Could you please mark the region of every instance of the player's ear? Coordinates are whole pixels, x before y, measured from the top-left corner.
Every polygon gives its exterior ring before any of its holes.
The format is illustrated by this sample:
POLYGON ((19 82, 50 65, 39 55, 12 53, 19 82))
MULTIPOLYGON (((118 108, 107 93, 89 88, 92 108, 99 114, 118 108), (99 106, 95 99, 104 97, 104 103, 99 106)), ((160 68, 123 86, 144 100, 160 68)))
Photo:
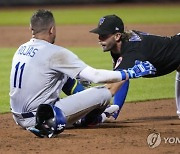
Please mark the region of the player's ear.
POLYGON ((32 35, 34 35, 34 31, 31 24, 30 23, 29 30, 31 31, 32 35))
POLYGON ((49 29, 50 34, 51 34, 55 33, 56 29, 55 30, 55 26, 50 27, 50 31, 49 29))
POLYGON ((119 41, 121 37, 121 33, 116 33, 115 36, 115 40, 118 41, 119 41))

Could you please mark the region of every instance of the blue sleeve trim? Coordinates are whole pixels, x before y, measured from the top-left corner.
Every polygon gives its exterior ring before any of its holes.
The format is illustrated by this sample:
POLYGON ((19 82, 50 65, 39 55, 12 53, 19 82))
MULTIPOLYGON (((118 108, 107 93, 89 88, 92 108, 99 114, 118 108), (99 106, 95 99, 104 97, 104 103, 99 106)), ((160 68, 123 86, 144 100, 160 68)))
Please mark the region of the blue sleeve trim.
POLYGON ((71 94, 74 94, 84 90, 85 89, 83 85, 76 80, 76 83, 73 87, 71 91, 71 94))
POLYGON ((64 85, 62 89, 65 94, 67 95, 71 95, 81 91, 85 89, 84 88, 83 85, 79 83, 76 79, 69 78, 65 84, 64 85))
POLYGON ((122 76, 122 80, 126 80, 126 75, 125 71, 120 71, 122 76))

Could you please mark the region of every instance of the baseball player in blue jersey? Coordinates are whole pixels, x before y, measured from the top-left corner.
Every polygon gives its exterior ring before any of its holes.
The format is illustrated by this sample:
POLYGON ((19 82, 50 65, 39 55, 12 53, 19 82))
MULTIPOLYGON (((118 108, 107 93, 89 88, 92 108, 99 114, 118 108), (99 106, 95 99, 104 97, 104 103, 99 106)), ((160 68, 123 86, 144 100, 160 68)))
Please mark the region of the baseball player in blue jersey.
MULTIPOLYGON (((114 15, 108 15, 103 17, 99 20, 98 27, 90 31, 93 33, 98 34, 99 38, 99 44, 101 45, 104 52, 109 51, 112 57, 114 64, 114 70, 118 69, 119 70, 126 69, 133 66, 136 59, 143 61, 149 61, 154 65, 157 70, 156 74, 145 76, 148 77, 156 77, 168 74, 176 70, 177 72, 175 85, 176 89, 176 98, 177 114, 180 119, 180 75, 179 71, 180 61, 180 34, 175 35, 170 37, 166 37, 154 35, 134 30, 130 31, 124 31, 124 24, 122 20, 118 16, 114 15)), ((114 104, 118 104, 120 109, 123 105, 128 90, 129 84, 128 80, 122 87, 115 95, 114 104)), ((113 116, 117 118, 119 112, 113 116)))
MULTIPOLYGON (((109 104, 110 100, 122 84, 121 82, 133 78, 137 78, 145 75, 154 74, 156 70, 153 65, 148 62, 137 61, 133 67, 120 71, 113 71, 101 69, 96 69, 88 65, 77 57, 76 55, 69 50, 60 46, 54 45, 56 34, 56 30, 55 21, 53 15, 50 11, 41 9, 34 13, 31 18, 30 27, 32 34, 32 38, 27 42, 21 45, 14 54, 10 76, 10 103, 11 109, 15 122, 23 128, 28 130, 40 137, 52 137, 60 133, 69 125, 73 124, 83 118, 83 123, 90 122, 94 115, 101 115, 105 110, 107 114, 106 108, 109 104), (109 83, 104 85, 90 88, 84 90, 77 82, 76 78, 81 78, 94 83, 109 83), (60 94, 62 90, 70 96, 60 99, 60 94)), ((106 118, 105 114, 100 118, 106 118)))

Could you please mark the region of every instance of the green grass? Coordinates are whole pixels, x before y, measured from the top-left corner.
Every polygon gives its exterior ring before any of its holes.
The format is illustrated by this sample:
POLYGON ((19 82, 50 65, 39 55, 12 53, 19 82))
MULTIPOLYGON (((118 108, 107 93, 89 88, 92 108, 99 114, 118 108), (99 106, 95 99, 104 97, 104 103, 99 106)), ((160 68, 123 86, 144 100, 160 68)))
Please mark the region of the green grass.
POLYGON ((9 111, 9 82, 10 72, 12 57, 15 50, 16 49, 0 48, 0 72, 1 70, 0 77, 0 87, 1 85, 0 92, 0 112, 5 112, 9 111))
MULTIPOLYGON (((174 23, 180 23, 180 5, 176 4, 178 5, 152 6, 123 6, 119 5, 112 7, 95 7, 89 8, 85 7, 80 7, 79 9, 71 7, 72 8, 49 8, 47 9, 51 9, 54 14, 56 21, 57 25, 68 24, 96 24, 99 20, 99 18, 105 15, 112 14, 116 14, 122 18, 124 20, 125 24, 130 24, 143 23, 147 24, 174 23)), ((33 13, 38 8, 32 9, 9 9, 8 10, 4 9, 0 10, 0 25, 29 25, 29 21, 31 16, 33 13)))
MULTIPOLYGON (((175 72, 165 76, 151 79, 143 79, 145 78, 135 79, 131 80, 131 82, 126 102, 139 101, 167 98, 174 98, 174 84, 175 72)), ((11 65, 11 61, 14 53, 16 49, 14 48, 0 48, 0 71, 1 69, 0 78, 0 86, 1 84, 0 93, 0 112, 9 112, 9 80, 11 65)), ((109 53, 103 53, 100 48, 69 48, 75 53, 83 60, 88 64, 96 68, 103 68, 111 70, 112 69, 111 60, 109 53)))
POLYGON ((175 97, 174 89, 175 77, 175 72, 172 72, 172 73, 165 76, 155 78, 147 79, 146 78, 134 79, 130 81, 130 86, 126 101, 129 102, 135 101, 135 102, 139 101, 143 101, 156 99, 173 98, 175 97))

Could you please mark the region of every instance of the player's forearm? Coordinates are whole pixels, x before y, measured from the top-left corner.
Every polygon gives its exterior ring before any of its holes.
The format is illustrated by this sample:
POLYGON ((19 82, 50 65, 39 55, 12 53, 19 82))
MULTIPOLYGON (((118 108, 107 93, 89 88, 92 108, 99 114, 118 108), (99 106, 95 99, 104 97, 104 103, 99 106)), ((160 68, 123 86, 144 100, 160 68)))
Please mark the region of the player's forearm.
POLYGON ((118 82, 124 80, 135 78, 137 78, 148 75, 157 73, 156 72, 156 69, 151 63, 147 61, 144 62, 137 60, 136 59, 135 64, 133 67, 126 70, 115 71, 111 71, 100 69, 96 69, 89 66, 88 66, 79 73, 79 75, 80 77, 92 82, 97 83, 107 83, 118 82))
POLYGON ((105 84, 105 87, 110 90, 110 91, 113 97, 115 94, 121 87, 125 81, 121 81, 119 82, 111 83, 105 84))
POLYGON ((128 74, 123 71, 119 72, 121 71, 111 71, 100 69, 95 69, 89 66, 87 67, 82 71, 81 71, 79 75, 80 77, 85 79, 94 83, 108 83, 117 82, 128 79, 128 74))

